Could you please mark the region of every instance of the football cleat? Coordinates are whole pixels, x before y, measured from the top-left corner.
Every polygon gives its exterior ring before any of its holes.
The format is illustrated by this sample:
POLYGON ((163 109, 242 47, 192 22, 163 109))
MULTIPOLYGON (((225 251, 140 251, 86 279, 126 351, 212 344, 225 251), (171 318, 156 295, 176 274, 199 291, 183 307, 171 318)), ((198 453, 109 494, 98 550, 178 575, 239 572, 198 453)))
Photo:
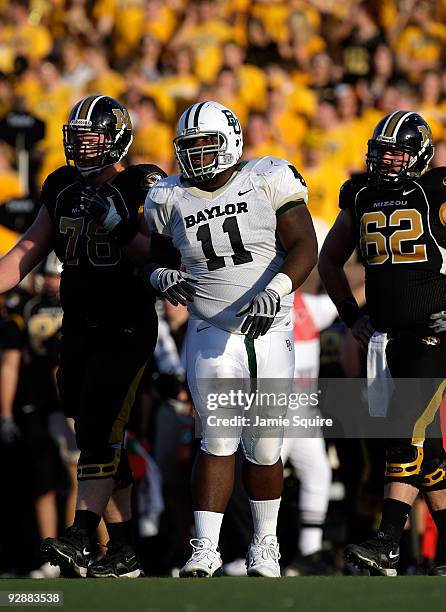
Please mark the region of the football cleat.
POLYGON ((90 563, 87 570, 87 577, 94 578, 138 578, 141 574, 141 569, 135 552, 132 546, 128 545, 115 545, 111 540, 107 545, 107 553, 101 558, 90 563))
POLYGON ((333 575, 335 572, 333 565, 328 562, 324 555, 324 552, 320 550, 312 554, 300 557, 286 568, 284 574, 286 576, 314 576, 333 575))
POLYGON ((433 567, 429 569, 428 574, 430 576, 446 576, 446 565, 434 565, 433 567))
POLYGON ((274 578, 281 576, 279 561, 280 557, 279 546, 276 536, 269 535, 260 540, 255 534, 253 542, 249 546, 246 562, 247 576, 268 577, 274 578))
POLYGON ((387 576, 397 576, 397 567, 399 559, 399 548, 397 543, 381 532, 377 532, 379 533, 372 539, 359 545, 351 544, 346 547, 344 553, 346 561, 361 569, 369 570, 371 574, 387 576))
POLYGON ((247 575, 246 570, 246 562, 245 558, 238 558, 223 565, 223 572, 225 576, 230 576, 234 577, 245 576, 247 575))
POLYGON ((220 575, 222 570, 222 561, 218 546, 213 545, 209 538, 204 537, 199 539, 191 539, 190 543, 193 549, 191 557, 179 572, 180 578, 189 577, 208 577, 220 575))
POLYGON ((56 578, 60 577, 60 567, 51 565, 48 561, 40 567, 31 571, 29 575, 30 578, 35 579, 56 578))
POLYGON ((93 545, 86 531, 75 526, 71 526, 66 530, 65 535, 58 539, 50 538, 43 540, 41 547, 41 553, 44 559, 52 565, 60 567, 61 573, 65 575, 70 574, 71 569, 75 575, 82 577, 86 577, 88 565, 93 558, 93 545))

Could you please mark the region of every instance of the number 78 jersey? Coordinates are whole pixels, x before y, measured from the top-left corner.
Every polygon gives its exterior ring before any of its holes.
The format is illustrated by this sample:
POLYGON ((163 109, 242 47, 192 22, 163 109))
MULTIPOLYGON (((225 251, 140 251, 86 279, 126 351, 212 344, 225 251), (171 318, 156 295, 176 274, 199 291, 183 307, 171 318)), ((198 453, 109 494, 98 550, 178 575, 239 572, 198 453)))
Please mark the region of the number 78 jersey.
MULTIPOLYGON (((145 216, 150 230, 171 238, 174 246, 178 249, 187 272, 194 275, 199 281, 194 302, 188 305, 192 317, 205 320, 226 331, 239 333, 243 318, 235 316, 256 294, 264 289, 269 282, 280 270, 286 254, 276 233, 277 217, 294 206, 306 205, 308 196, 304 179, 288 161, 272 157, 263 158, 238 164, 232 177, 224 186, 213 192, 203 191, 177 175, 159 181, 149 192, 145 204, 145 216)), ((281 309, 273 324, 272 331, 286 329, 290 326, 290 311, 292 300, 292 295, 283 298, 281 309)))
POLYGON ((366 296, 368 308, 374 325, 380 331, 390 331, 427 323, 431 314, 446 309, 446 229, 442 220, 442 213, 446 205, 446 168, 436 168, 427 172, 417 179, 405 181, 397 187, 390 188, 368 184, 366 175, 359 175, 343 184, 340 193, 340 207, 351 211, 355 222, 358 242, 366 274, 366 296))

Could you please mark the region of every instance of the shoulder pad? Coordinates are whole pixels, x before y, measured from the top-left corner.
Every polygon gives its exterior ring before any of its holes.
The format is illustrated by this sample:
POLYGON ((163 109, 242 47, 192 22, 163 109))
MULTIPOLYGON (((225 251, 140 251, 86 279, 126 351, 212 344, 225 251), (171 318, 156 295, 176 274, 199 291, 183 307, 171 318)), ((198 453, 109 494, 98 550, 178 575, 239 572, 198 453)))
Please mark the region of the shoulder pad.
POLYGON ((358 191, 367 185, 368 177, 366 173, 365 173, 351 175, 353 176, 343 184, 340 189, 339 196, 339 208, 344 209, 351 208, 354 204, 355 198, 358 191))
POLYGON ((291 165, 289 161, 271 156, 267 156, 252 161, 247 164, 246 168, 254 171, 255 173, 260 175, 269 174, 276 172, 283 168, 291 165))
POLYGON ((152 201, 157 203, 162 204, 166 203, 173 191, 175 187, 182 185, 181 181, 182 177, 181 173, 176 175, 166 177, 157 182, 150 190, 148 196, 152 201))
POLYGON ((60 191, 72 183, 77 182, 82 180, 79 172, 73 167, 67 165, 59 168, 48 175, 43 184, 41 190, 41 200, 43 203, 48 204, 51 198, 56 198, 60 191))
POLYGON ((152 164, 136 164, 128 167, 120 173, 113 182, 114 185, 118 187, 128 182, 135 187, 147 191, 159 180, 167 176, 163 170, 157 166, 152 164))
POLYGON ((429 170, 425 173, 418 179, 414 179, 415 181, 423 184, 423 186, 432 187, 439 189, 444 188, 446 193, 446 167, 441 167, 433 168, 429 170))

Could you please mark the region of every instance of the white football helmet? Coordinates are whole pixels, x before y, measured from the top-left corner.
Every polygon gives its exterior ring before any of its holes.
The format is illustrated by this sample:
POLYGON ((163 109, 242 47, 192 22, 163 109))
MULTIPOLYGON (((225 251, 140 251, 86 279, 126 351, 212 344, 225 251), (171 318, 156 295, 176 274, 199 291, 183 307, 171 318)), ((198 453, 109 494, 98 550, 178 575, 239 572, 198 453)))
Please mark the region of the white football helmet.
POLYGON ((181 115, 178 125, 176 137, 174 141, 175 152, 183 177, 199 181, 206 181, 234 165, 241 158, 243 147, 243 137, 240 123, 235 114, 228 108, 215 101, 207 101, 192 105, 181 115), (188 142, 200 137, 214 136, 215 143, 200 146, 188 146, 188 142), (205 164, 203 159, 210 154, 214 154, 212 161, 205 164))

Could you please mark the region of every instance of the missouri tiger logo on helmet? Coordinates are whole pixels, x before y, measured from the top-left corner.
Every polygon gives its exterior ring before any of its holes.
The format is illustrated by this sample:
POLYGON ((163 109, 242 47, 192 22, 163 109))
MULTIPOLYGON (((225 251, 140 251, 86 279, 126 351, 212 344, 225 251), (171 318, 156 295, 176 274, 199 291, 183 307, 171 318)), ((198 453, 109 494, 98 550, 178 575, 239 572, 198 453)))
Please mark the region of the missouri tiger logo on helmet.
POLYGON ((63 140, 66 159, 68 165, 73 164, 81 173, 86 174, 98 171, 105 167, 119 162, 127 153, 132 140, 132 125, 127 109, 119 102, 111 97, 99 95, 92 95, 84 98, 76 103, 69 114, 68 123, 63 126, 63 140))
POLYGON ((368 141, 367 164, 367 169, 370 177, 380 182, 389 183, 397 183, 402 180, 417 178, 426 171, 434 153, 431 131, 428 124, 419 114, 409 111, 400 110, 389 114, 379 121, 375 129, 372 138, 368 141))

